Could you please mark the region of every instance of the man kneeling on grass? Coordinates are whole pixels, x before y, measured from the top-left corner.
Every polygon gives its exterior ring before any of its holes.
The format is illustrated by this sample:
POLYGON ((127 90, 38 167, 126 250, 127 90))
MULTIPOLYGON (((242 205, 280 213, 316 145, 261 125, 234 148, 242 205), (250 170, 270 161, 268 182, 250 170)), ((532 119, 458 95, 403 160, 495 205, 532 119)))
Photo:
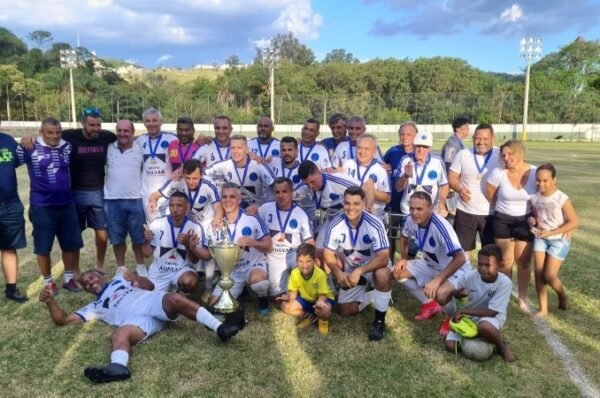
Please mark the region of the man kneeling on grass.
MULTIPOLYGON (((506 362, 516 361, 514 356, 502 338, 500 331, 506 320, 507 309, 512 289, 512 281, 505 275, 498 272, 502 259, 502 253, 499 247, 493 243, 483 247, 478 254, 478 264, 477 269, 465 274, 458 284, 458 288, 451 293, 455 297, 461 297, 468 294, 469 299, 466 305, 453 314, 453 321, 457 322, 464 316, 470 316, 477 324, 479 336, 496 347, 497 351, 506 362)), ((458 335, 451 331, 447 336, 445 346, 448 351, 455 352, 460 339, 458 335)))
POLYGON ((175 321, 179 314, 204 325, 216 332, 222 341, 226 341, 240 331, 236 326, 222 324, 203 307, 179 294, 153 290, 154 286, 151 281, 128 271, 121 266, 111 283, 105 283, 97 273, 91 271, 83 273, 80 278, 81 285, 88 292, 96 295, 95 301, 69 315, 61 309, 54 299, 51 287, 46 286, 40 293, 40 301, 46 303, 52 319, 58 326, 81 323, 98 319, 118 328, 111 335, 112 352, 109 365, 89 367, 84 370, 84 375, 93 382, 100 383, 125 380, 131 377, 127 366, 132 346, 142 341, 161 330, 166 321, 175 321))
POLYGON ((325 335, 329 334, 329 319, 332 313, 332 309, 335 305, 334 296, 327 282, 327 275, 322 269, 315 267, 316 259, 316 249, 314 245, 307 243, 303 243, 296 249, 297 257, 296 267, 291 272, 288 285, 288 294, 281 295, 276 300, 281 303, 281 308, 284 313, 301 318, 296 327, 300 329, 306 328, 312 324, 318 319, 318 330, 320 334, 325 335))

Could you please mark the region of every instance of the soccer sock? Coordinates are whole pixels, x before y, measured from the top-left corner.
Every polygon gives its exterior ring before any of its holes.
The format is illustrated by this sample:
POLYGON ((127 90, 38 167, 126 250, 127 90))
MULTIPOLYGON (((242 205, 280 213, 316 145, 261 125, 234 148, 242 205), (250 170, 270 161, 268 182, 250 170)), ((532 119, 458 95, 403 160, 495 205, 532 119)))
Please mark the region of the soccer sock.
POLYGON ((44 281, 43 282, 44 286, 46 286, 53 282, 52 276, 50 275, 51 276, 44 277, 44 281))
POLYGON ((146 276, 147 274, 147 269, 145 265, 146 264, 137 264, 136 269, 137 274, 141 276, 146 276))
POLYGON ((365 308, 373 302, 373 298, 374 290, 372 290, 365 293, 365 300, 360 303, 359 306, 359 312, 363 311, 365 308))
POLYGON ((385 313, 387 311, 391 297, 391 291, 385 292, 380 291, 376 290, 373 290, 373 296, 374 306, 375 310, 381 312, 385 313))
POLYGON ((15 293, 16 289, 16 283, 6 283, 5 292, 6 294, 10 294, 15 293))
POLYGON ((208 311, 204 307, 200 307, 196 313, 196 318, 197 322, 202 324, 206 326, 210 329, 216 332, 218 328, 222 323, 217 319, 208 311))
POLYGON ((111 353, 110 360, 111 358, 111 363, 116 363, 126 367, 128 366, 129 354, 124 350, 116 350, 111 353))
POLYGON ((64 282, 68 283, 70 280, 74 278, 74 272, 69 271, 65 271, 64 274, 64 282))
POLYGON ((455 299, 453 298, 451 298, 450 302, 446 304, 442 307, 444 312, 446 315, 451 316, 456 312, 456 308, 455 299))
POLYGON ((255 293, 256 293, 259 298, 262 297, 266 297, 268 294, 269 285, 269 281, 267 280, 263 280, 256 283, 250 285, 250 289, 255 293))
POLYGON ((401 283, 409 292, 412 296, 416 298, 421 304, 425 304, 431 301, 424 293, 422 288, 418 284, 416 280, 412 278, 407 278, 409 279, 402 280, 401 283))

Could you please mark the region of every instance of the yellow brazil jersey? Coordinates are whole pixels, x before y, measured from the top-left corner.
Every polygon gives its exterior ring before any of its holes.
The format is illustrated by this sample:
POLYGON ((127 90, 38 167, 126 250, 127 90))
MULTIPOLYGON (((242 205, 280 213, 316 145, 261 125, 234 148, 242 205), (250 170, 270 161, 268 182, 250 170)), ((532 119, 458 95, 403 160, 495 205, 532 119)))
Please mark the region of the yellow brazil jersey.
POLYGON ((288 291, 293 291, 298 293, 304 299, 309 302, 316 302, 316 301, 320 295, 326 295, 327 298, 334 299, 333 293, 327 283, 327 274, 321 269, 315 266, 313 274, 310 279, 306 280, 302 275, 299 268, 294 268, 290 275, 288 287, 288 291))

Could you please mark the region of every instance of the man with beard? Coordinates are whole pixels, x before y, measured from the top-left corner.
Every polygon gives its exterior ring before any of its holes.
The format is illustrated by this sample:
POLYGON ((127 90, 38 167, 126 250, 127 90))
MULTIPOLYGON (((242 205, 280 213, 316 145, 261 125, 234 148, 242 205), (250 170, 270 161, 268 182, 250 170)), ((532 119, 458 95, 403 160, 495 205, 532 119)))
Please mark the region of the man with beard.
POLYGON ((188 117, 180 117, 177 121, 177 140, 171 141, 168 148, 169 160, 174 171, 178 170, 184 162, 192 158, 193 156, 200 147, 200 145, 194 141, 194 136, 195 130, 193 120, 188 117))
POLYGON ((266 116, 261 116, 257 124, 257 137, 253 138, 248 141, 249 150, 253 153, 260 157, 261 160, 266 163, 270 163, 273 157, 280 156, 280 141, 276 138, 273 137, 274 126, 272 120, 266 116))

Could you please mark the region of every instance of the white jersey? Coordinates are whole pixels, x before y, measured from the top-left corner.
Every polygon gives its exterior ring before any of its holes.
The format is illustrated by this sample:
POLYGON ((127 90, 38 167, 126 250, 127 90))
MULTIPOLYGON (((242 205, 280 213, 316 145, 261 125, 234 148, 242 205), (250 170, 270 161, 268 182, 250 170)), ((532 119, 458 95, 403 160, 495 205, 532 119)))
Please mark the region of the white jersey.
POLYGON ((279 177, 286 177, 292 180, 294 187, 302 183, 301 179, 298 175, 298 169, 300 164, 297 160, 292 168, 287 168, 284 163, 282 157, 273 157, 270 163, 265 166, 268 167, 272 174, 274 178, 279 177))
POLYGON ((343 212, 343 196, 346 189, 353 186, 357 186, 357 182, 353 179, 341 173, 331 174, 322 172, 323 184, 320 190, 316 192, 312 192, 313 199, 317 208, 326 211, 327 219, 331 220, 338 215, 343 212))
POLYGON ((190 209, 189 217, 195 222, 205 227, 205 221, 211 222, 215 214, 213 204, 220 202, 220 195, 214 183, 206 178, 202 178, 196 190, 190 191, 184 180, 175 181, 169 180, 159 191, 163 197, 169 199, 173 193, 177 191, 185 193, 189 197, 190 209))
MULTIPOLYGON (((552 230, 557 228, 564 224, 564 217, 562 209, 564 205, 570 198, 560 190, 556 190, 552 195, 546 197, 537 192, 531 196, 531 202, 535 211, 537 224, 536 227, 541 230, 552 230)), ((560 239, 564 236, 561 234, 547 236, 545 239, 560 239)))
POLYGON ((429 154, 423 165, 417 163, 412 152, 402 158, 394 174, 394 179, 401 178, 404 174, 405 165, 410 161, 413 165, 413 172, 405 188, 401 204, 401 212, 404 214, 409 214, 409 200, 413 193, 419 191, 425 191, 431 196, 434 209, 436 209, 439 201, 438 191, 440 187, 448 184, 446 173, 445 165, 441 159, 435 155, 429 154))
POLYGON ((199 160, 203 164, 205 168, 208 168, 219 162, 227 160, 231 158, 230 153, 230 145, 225 146, 223 147, 219 145, 215 138, 210 144, 201 146, 191 158, 199 160))
MULTIPOLYGON (((338 144, 331 159, 331 161, 334 167, 338 167, 343 165, 348 160, 356 159, 356 144, 352 144, 350 140, 346 140, 338 144)), ((375 154, 375 159, 380 163, 384 163, 379 145, 375 154)))
MULTIPOLYGON (((228 240, 237 244, 241 237, 247 237, 259 240, 263 238, 269 234, 268 228, 260 217, 249 215, 240 208, 236 221, 228 224, 228 240)), ((234 271, 239 272, 255 266, 262 265, 266 267, 267 262, 265 254, 254 248, 244 247, 239 259, 234 268, 234 271)), ((207 232, 209 246, 225 240, 222 229, 215 231, 211 230, 207 232)))
POLYGON ((279 261, 285 261, 287 256, 292 256, 295 262, 295 251, 300 244, 308 240, 313 238, 311 231, 311 226, 307 215, 302 208, 294 204, 289 211, 279 210, 275 201, 263 204, 259 209, 258 214, 265 223, 273 240, 273 251, 267 254, 267 259, 269 264, 279 261))
MULTIPOLYGON (((463 250, 456 234, 451 225, 443 217, 433 213, 428 227, 422 228, 412 220, 412 217, 408 217, 402 231, 402 235, 410 240, 414 240, 417 244, 419 251, 423 252, 423 259, 429 267, 438 273, 447 267, 455 253, 463 250)), ((469 264, 468 259, 464 264, 469 264)))
POLYGON ((309 160, 316 164, 319 169, 322 170, 333 167, 327 149, 322 145, 315 143, 308 147, 305 146, 300 142, 298 146, 298 161, 302 162, 306 160, 309 160))
POLYGON ((172 226, 172 220, 171 216, 165 216, 154 220, 149 227, 154 235, 153 239, 150 243, 154 248, 154 253, 153 262, 150 267, 150 273, 167 273, 176 272, 189 264, 187 247, 177 242, 177 236, 181 233, 185 234, 191 231, 201 238, 196 247, 207 247, 206 237, 201 226, 186 217, 183 225, 179 227, 172 226))
POLYGON ((389 243, 386 231, 382 221, 373 215, 363 212, 356 229, 352 228, 345 214, 340 215, 331 221, 324 233, 325 233, 324 247, 335 252, 342 252, 344 260, 344 272, 350 273, 355 269, 365 265, 374 257, 376 253, 382 250, 389 251, 389 243))
POLYGON ((142 150, 143 157, 144 161, 142 169, 142 184, 141 193, 143 197, 147 197, 153 192, 157 191, 165 182, 171 178, 172 172, 172 167, 169 160, 168 151, 169 143, 177 138, 175 134, 165 132, 161 132, 156 138, 151 138, 147 133, 137 138, 135 142, 142 150))
POLYGON ((506 320, 508 306, 512 290, 512 281, 505 275, 499 272, 496 281, 490 283, 484 282, 476 269, 470 271, 463 277, 459 281, 458 289, 464 288, 469 295, 468 302, 463 308, 466 309, 489 309, 497 312, 496 318, 502 326, 506 320))
POLYGON ((264 159, 270 157, 276 157, 280 156, 280 140, 276 138, 272 138, 268 144, 261 144, 258 137, 248 140, 248 146, 251 152, 256 154, 264 159))
POLYGON ((217 163, 205 171, 205 175, 213 180, 222 182, 229 181, 233 182, 240 187, 242 198, 242 208, 255 204, 260 205, 268 200, 274 180, 273 176, 268 168, 248 158, 244 167, 237 167, 232 159, 217 163))
POLYGON ((459 174, 459 184, 469 190, 471 198, 468 202, 464 202, 458 194, 457 208, 464 212, 475 215, 488 215, 492 213, 493 209, 484 194, 487 182, 486 177, 487 174, 498 167, 499 156, 500 152, 498 148, 494 147, 491 151, 484 155, 477 154, 473 148, 463 149, 455 155, 449 170, 459 174))
POLYGON ((513 217, 520 216, 525 216, 531 212, 531 205, 529 200, 531 195, 537 192, 536 179, 536 168, 532 165, 530 168, 528 179, 523 188, 519 189, 515 189, 508 179, 506 169, 497 168, 489 173, 487 177, 487 182, 491 185, 498 188, 495 206, 496 211, 513 217))
MULTIPOLYGON (((357 159, 349 159, 344 162, 343 167, 345 173, 356 181, 359 186, 363 186, 366 181, 372 181, 376 190, 390 194, 391 192, 389 176, 387 172, 380 163, 379 164, 375 158, 369 166, 359 166, 357 159)), ((382 220, 384 216, 386 203, 374 201, 372 208, 372 213, 382 220)))

